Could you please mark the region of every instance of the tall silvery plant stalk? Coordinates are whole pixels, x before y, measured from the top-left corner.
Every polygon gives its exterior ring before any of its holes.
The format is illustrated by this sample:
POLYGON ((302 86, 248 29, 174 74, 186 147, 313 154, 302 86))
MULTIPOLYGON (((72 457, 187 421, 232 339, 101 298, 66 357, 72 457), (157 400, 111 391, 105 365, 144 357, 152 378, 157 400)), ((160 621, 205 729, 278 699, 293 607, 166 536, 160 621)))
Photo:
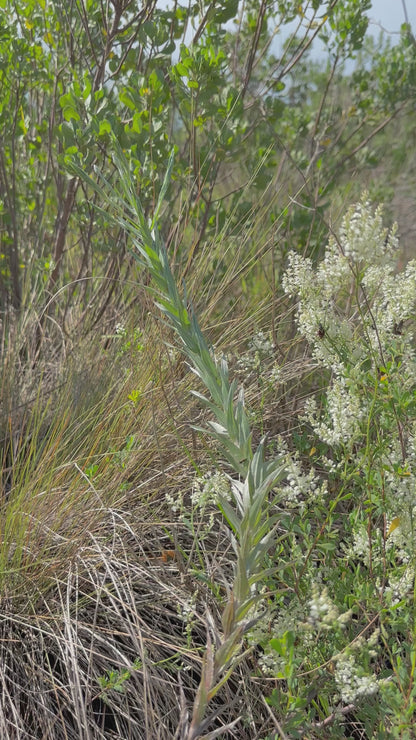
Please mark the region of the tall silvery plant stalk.
MULTIPOLYGON (((276 520, 269 512, 269 492, 285 474, 284 456, 265 461, 265 439, 253 451, 252 432, 245 407, 242 389, 238 390, 236 382, 230 380, 226 361, 216 359, 200 328, 197 318, 186 298, 181 295, 171 269, 165 247, 161 241, 158 228, 158 220, 170 179, 173 162, 172 152, 153 218, 147 221, 135 190, 135 186, 128 162, 117 141, 113 138, 114 150, 113 159, 119 175, 119 187, 115 187, 100 174, 98 181, 90 177, 75 160, 67 161, 68 169, 83 180, 100 196, 101 204, 98 208, 124 229, 130 240, 134 257, 151 274, 152 282, 148 287, 167 322, 177 335, 179 346, 191 369, 205 386, 205 395, 195 390, 193 394, 212 412, 212 419, 203 431, 215 439, 219 464, 225 459, 232 470, 232 501, 219 496, 219 506, 230 528, 230 534, 236 558, 233 581, 228 587, 228 598, 222 617, 222 634, 218 635, 210 618, 212 637, 208 630, 207 645, 199 688, 196 696, 191 720, 184 720, 175 737, 187 740, 214 738, 220 733, 216 731, 203 735, 210 722, 210 716, 206 717, 209 703, 229 677, 241 657, 241 651, 244 635, 253 624, 253 607, 258 602, 257 585, 264 573, 264 556, 274 541, 276 520)), ((222 726, 221 733, 228 729, 222 726)))

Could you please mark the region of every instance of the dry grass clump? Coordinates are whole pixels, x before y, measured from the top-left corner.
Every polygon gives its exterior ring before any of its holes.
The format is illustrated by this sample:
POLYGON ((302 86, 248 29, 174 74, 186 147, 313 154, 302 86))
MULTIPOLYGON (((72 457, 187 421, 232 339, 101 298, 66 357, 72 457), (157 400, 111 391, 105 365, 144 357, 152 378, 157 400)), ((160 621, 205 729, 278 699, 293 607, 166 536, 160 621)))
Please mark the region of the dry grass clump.
MULTIPOLYGON (((198 612, 203 601, 216 616, 216 599, 194 574, 183 568, 180 560, 149 555, 157 527, 127 520, 114 510, 103 525, 102 533, 90 539, 67 566, 66 573, 22 610, 12 600, 4 601, 1 639, 2 697, 0 708, 0 726, 2 737, 19 738, 164 738, 181 737, 181 724, 186 727, 186 714, 199 682, 207 627, 205 615, 198 612), (198 604, 191 620, 187 608, 195 588, 199 589, 198 604)), ((239 737, 252 738, 247 710, 247 669, 241 666, 239 674, 218 696, 213 709, 217 711, 214 726, 221 727, 240 714, 244 714, 249 729, 239 737)), ((177 533, 183 544, 187 533, 177 533)))
POLYGON ((158 737, 169 737, 180 719, 175 687, 171 686, 185 659, 194 671, 184 673, 183 686, 193 687, 195 667, 201 659, 193 643, 187 647, 182 619, 175 609, 187 598, 188 588, 178 569, 178 559, 171 559, 173 526, 164 499, 184 463, 184 455, 175 438, 182 423, 177 407, 175 425, 170 420, 167 399, 173 407, 180 399, 172 395, 166 363, 166 386, 146 388, 146 377, 152 378, 153 356, 142 351, 139 371, 116 379, 117 357, 105 357, 102 364, 111 366, 96 372, 92 383, 75 369, 58 396, 52 391, 45 407, 41 393, 25 410, 15 452, 7 449, 12 475, 5 479, 2 508, 1 569, 2 616, 2 695, 0 725, 2 738, 150 737, 151 715, 157 712, 158 737), (134 403, 128 396, 139 386, 144 388, 142 400, 134 403), (120 674, 123 683, 114 682, 111 676, 120 674), (78 405, 73 402, 74 388, 78 395, 78 405), (163 503, 164 522, 158 521, 163 503), (96 399, 101 384, 101 398, 96 399))

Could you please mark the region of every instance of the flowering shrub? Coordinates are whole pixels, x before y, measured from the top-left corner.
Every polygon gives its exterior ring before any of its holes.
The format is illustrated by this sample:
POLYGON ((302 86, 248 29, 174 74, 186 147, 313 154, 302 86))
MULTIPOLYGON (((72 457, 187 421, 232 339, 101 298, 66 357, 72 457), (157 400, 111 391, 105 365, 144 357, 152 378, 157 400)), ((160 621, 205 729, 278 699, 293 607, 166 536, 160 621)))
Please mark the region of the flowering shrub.
POLYGON ((321 376, 327 379, 324 389, 309 395, 304 406, 302 443, 287 465, 288 476, 276 489, 281 524, 287 534, 275 554, 278 576, 269 581, 269 610, 251 632, 251 645, 260 645, 259 670, 279 680, 268 701, 280 717, 284 731, 322 737, 346 737, 354 726, 360 737, 411 737, 412 717, 416 709, 414 632, 416 475, 416 371, 413 324, 416 298, 416 259, 397 272, 398 242, 395 228, 388 232, 383 226, 381 208, 373 209, 366 197, 347 212, 338 235, 332 234, 323 260, 318 264, 293 252, 282 282, 284 291, 295 299, 296 322, 300 335, 306 340, 321 376))
MULTIPOLYGON (((323 261, 315 270, 310 261, 293 254, 283 282, 285 291, 298 296, 297 321, 300 332, 307 338, 313 354, 320 364, 332 373, 320 410, 316 398, 310 397, 306 404, 305 417, 318 441, 325 444, 330 452, 332 470, 336 469, 345 476, 347 454, 354 453, 354 460, 348 460, 348 470, 366 481, 367 492, 371 493, 373 510, 379 505, 378 514, 384 517, 385 536, 379 541, 382 547, 396 547, 401 539, 409 560, 413 554, 412 540, 415 487, 416 426, 414 421, 416 378, 414 339, 411 325, 416 299, 416 260, 412 260, 402 272, 395 274, 398 244, 394 228, 390 233, 383 228, 380 208, 373 213, 369 202, 365 200, 346 214, 338 239, 331 238, 323 261), (403 537, 397 532, 393 538, 388 537, 399 527, 403 537)), ((355 532, 359 539, 360 528, 355 532)))

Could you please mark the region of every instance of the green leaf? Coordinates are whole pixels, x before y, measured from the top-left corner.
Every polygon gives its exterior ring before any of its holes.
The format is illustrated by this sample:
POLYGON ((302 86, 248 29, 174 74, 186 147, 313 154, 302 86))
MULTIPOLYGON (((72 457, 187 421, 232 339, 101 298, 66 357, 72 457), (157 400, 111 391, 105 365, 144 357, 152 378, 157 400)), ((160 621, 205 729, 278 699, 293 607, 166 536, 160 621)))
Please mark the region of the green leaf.
POLYGON ((124 88, 120 91, 119 95, 119 99, 121 103, 131 110, 135 110, 136 109, 136 105, 132 98, 131 93, 125 88, 124 88))
POLYGON ((63 110, 63 114, 64 118, 67 122, 71 120, 79 121, 82 119, 81 118, 78 112, 75 108, 67 106, 63 110))
POLYGON ((111 133, 112 129, 110 122, 106 119, 102 120, 104 121, 100 121, 99 128, 99 134, 100 136, 108 133, 109 134, 111 133))
POLYGON ((132 127, 131 125, 132 130, 139 134, 141 134, 141 133, 143 129, 142 112, 136 110, 133 115, 132 123, 132 127))
POLYGON ((92 85, 91 81, 88 74, 86 72, 84 75, 84 81, 85 85, 83 90, 82 91, 82 96, 85 101, 91 93, 92 85))
POLYGON ((238 11, 238 0, 225 0, 223 3, 223 8, 215 10, 214 19, 215 23, 222 24, 226 23, 230 20, 235 17, 238 11))
POLYGON ((181 77, 186 76, 188 76, 189 70, 182 62, 180 62, 176 64, 174 68, 178 73, 181 77))

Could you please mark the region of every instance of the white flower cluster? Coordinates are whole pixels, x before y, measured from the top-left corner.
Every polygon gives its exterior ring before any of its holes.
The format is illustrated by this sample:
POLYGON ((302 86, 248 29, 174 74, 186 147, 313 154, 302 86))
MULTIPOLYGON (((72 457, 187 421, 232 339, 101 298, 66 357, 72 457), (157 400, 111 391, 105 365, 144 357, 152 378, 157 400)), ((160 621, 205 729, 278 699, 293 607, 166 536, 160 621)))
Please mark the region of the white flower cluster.
POLYGON ((414 475, 409 472, 409 475, 404 476, 400 476, 392 471, 386 469, 385 478, 387 489, 386 493, 390 500, 392 505, 396 507, 397 512, 401 514, 404 506, 408 511, 410 506, 412 509, 416 503, 416 499, 415 480, 414 475))
POLYGON ((274 386, 284 381, 284 375, 282 371, 282 367, 275 363, 270 372, 269 381, 270 384, 274 386))
POLYGON ((343 376, 334 376, 331 386, 327 389, 327 409, 329 420, 325 422, 319 418, 315 398, 307 398, 305 405, 305 418, 312 426, 320 439, 330 445, 335 445, 344 443, 355 438, 361 423, 368 413, 367 404, 363 403, 363 398, 358 395, 343 376))
MULTIPOLYGON (((308 503, 312 501, 317 502, 322 502, 327 494, 327 481, 320 479, 317 475, 315 470, 312 466, 308 472, 303 471, 298 457, 287 453, 285 469, 287 470, 286 481, 283 485, 279 485, 276 489, 280 500, 284 501, 285 505, 289 507, 296 506, 300 511, 304 511, 308 503)), ((283 443, 281 443, 281 450, 285 449, 283 443)))
POLYGON ((224 498, 229 501, 231 497, 231 483, 229 477, 217 470, 215 470, 204 475, 204 476, 195 478, 191 495, 191 499, 194 506, 198 508, 204 508, 209 504, 216 504, 220 498, 224 498))
POLYGON ((192 623, 195 617, 196 611, 196 606, 198 599, 198 593, 196 590, 188 599, 187 601, 183 601, 177 604, 177 612, 184 622, 188 623, 192 623))
POLYGON ((312 597, 308 602, 309 611, 308 624, 315 629, 320 629, 329 630, 334 628, 335 624, 344 627, 351 618, 352 614, 351 609, 344 613, 340 614, 339 609, 329 596, 327 587, 323 587, 320 591, 317 584, 312 584, 312 597))
POLYGON ((379 562, 381 555, 381 550, 378 541, 373 537, 370 543, 367 527, 361 522, 354 530, 352 539, 348 546, 341 543, 341 547, 344 551, 346 559, 360 560, 368 567, 370 563, 370 544, 371 546, 371 563, 379 562))
POLYGON ((384 491, 386 502, 386 512, 387 520, 386 531, 388 535, 386 543, 387 550, 393 547, 402 549, 397 554, 402 562, 408 562, 414 556, 414 529, 416 517, 416 425, 406 430, 405 449, 404 461, 400 440, 393 438, 383 461, 384 467, 384 491), (392 530, 390 526, 394 520, 396 525, 392 530), (397 462, 401 462, 397 471, 397 462), (396 466, 392 463, 396 462, 396 466))
POLYGON ((363 419, 369 414, 364 391, 369 364, 375 374, 389 360, 399 358, 402 387, 411 387, 416 381, 416 362, 411 333, 406 331, 405 322, 413 316, 416 299, 416 260, 411 261, 402 273, 396 274, 396 254, 398 243, 394 227, 390 232, 383 228, 381 207, 374 211, 365 197, 362 202, 348 211, 342 223, 339 240, 331 237, 324 258, 315 268, 311 260, 294 253, 290 255, 288 268, 283 278, 283 287, 286 293, 297 297, 297 323, 301 334, 308 340, 313 355, 320 365, 330 369, 332 377, 327 394, 324 421, 312 400, 307 402, 306 417, 322 440, 331 445, 349 442, 354 439, 363 419))
POLYGON ((327 629, 332 627, 339 615, 339 611, 337 607, 330 598, 328 594, 327 588, 325 588, 319 593, 318 589, 314 585, 312 598, 308 601, 309 609, 309 623, 314 627, 323 627, 327 629))
POLYGON ((117 336, 121 336, 123 337, 127 335, 127 331, 124 325, 120 323, 117 323, 115 327, 115 332, 117 336))
POLYGON ((414 538, 412 530, 412 522, 416 521, 416 507, 414 507, 410 517, 409 512, 404 508, 400 517, 386 517, 385 534, 386 532, 385 552, 393 551, 395 562, 399 564, 408 564, 414 558, 414 538))
MULTIPOLYGON (((400 336, 404 335, 403 326, 404 322, 414 314, 415 298, 416 274, 416 261, 412 260, 401 273, 395 275, 395 263, 392 262, 381 267, 376 265, 369 265, 363 275, 362 284, 366 291, 367 296, 372 297, 372 322, 369 326, 368 337, 375 351, 379 353, 380 345, 384 348, 390 344, 392 336, 400 336), (373 328, 377 326, 377 332, 373 328)), ((411 358, 415 355, 408 337, 402 341, 402 346, 411 358)))
POLYGON ((304 613, 302 605, 298 602, 292 604, 290 610, 284 609, 279 610, 271 609, 264 612, 247 634, 246 637, 249 645, 254 646, 262 645, 263 652, 258 659, 259 666, 265 675, 275 676, 284 671, 287 661, 287 657, 281 655, 274 649, 270 645, 270 639, 283 635, 287 632, 293 632, 304 645, 308 644, 314 640, 313 635, 309 632, 299 632, 299 626, 304 618, 304 613))
POLYGON ((413 596, 415 584, 415 569, 412 564, 407 564, 400 574, 391 574, 389 577, 388 582, 384 589, 384 594, 387 601, 392 606, 396 606, 404 599, 411 595, 413 600, 413 596))
POLYGON ((362 698, 375 695, 379 689, 377 678, 373 675, 366 674, 363 668, 357 664, 355 656, 351 654, 342 654, 337 658, 334 677, 341 696, 342 701, 348 704, 353 703, 362 698))
POLYGON ((261 369, 262 362, 267 358, 273 357, 275 348, 271 338, 266 336, 263 331, 258 331, 251 339, 249 342, 247 351, 238 358, 236 365, 236 369, 244 372, 257 371, 261 369))
POLYGON ((395 229, 390 233, 383 227, 382 210, 380 206, 373 212, 370 201, 364 196, 362 201, 349 209, 343 220, 340 232, 340 240, 345 255, 358 265, 361 261, 365 266, 373 264, 382 264, 388 259, 390 254, 397 250, 398 242, 395 229))
MULTIPOLYGON (((348 545, 341 542, 341 548, 347 561, 351 560, 354 562, 358 561, 369 568, 371 562, 372 567, 382 566, 388 552, 392 551, 396 562, 409 565, 414 553, 413 536, 410 525, 412 521, 416 521, 416 507, 414 507, 412 515, 409 517, 409 509, 403 506, 400 510, 400 516, 387 517, 385 526, 374 528, 370 540, 367 526, 364 522, 360 522, 355 525, 348 545)), ((394 598, 398 601, 403 596, 396 598, 398 593, 407 593, 409 589, 409 581, 412 577, 412 570, 408 570, 405 576, 393 580, 389 579, 387 588, 383 587, 391 603, 391 594, 395 594, 394 598), (404 586, 397 589, 398 583, 404 586)), ((384 493, 389 494, 387 485, 384 493)))
POLYGON ((297 322, 300 333, 304 335, 310 343, 314 357, 323 365, 331 369, 339 365, 342 348, 351 345, 352 330, 347 320, 343 320, 338 316, 339 311, 336 301, 339 292, 347 285, 351 284, 351 272, 348 260, 336 250, 335 244, 331 242, 328 247, 325 258, 315 270, 311 260, 293 252, 289 257, 289 266, 283 278, 283 288, 287 294, 298 296, 297 322))
POLYGON ((185 600, 177 604, 177 612, 184 624, 186 637, 187 637, 189 646, 191 644, 192 632, 194 626, 198 619, 197 613, 197 605, 199 598, 198 590, 197 590, 185 600))
MULTIPOLYGON (((231 482, 228 476, 217 470, 208 473, 203 476, 199 476, 194 479, 190 495, 191 499, 192 509, 197 510, 203 514, 208 510, 208 517, 203 526, 200 522, 201 531, 210 532, 214 524, 214 520, 216 508, 219 498, 224 498, 229 501, 231 497, 231 482)), ((179 518, 183 521, 188 521, 190 516, 189 506, 185 504, 183 493, 179 492, 174 495, 168 492, 165 497, 168 504, 173 512, 179 514, 179 518)))

